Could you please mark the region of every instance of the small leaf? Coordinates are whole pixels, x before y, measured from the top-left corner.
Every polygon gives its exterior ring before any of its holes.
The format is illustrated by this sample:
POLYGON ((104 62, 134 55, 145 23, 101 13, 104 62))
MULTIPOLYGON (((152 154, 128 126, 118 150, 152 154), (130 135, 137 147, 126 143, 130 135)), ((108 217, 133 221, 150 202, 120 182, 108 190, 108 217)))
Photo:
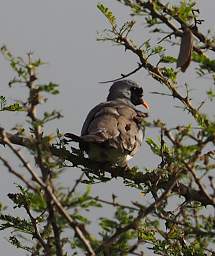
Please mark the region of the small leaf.
POLYGON ((162 63, 175 63, 177 61, 175 57, 171 56, 162 56, 159 62, 162 63))
POLYGON ((14 104, 7 106, 4 107, 3 110, 12 111, 24 111, 24 108, 18 103, 14 103, 14 104))
POLYGON ((213 101, 215 98, 215 90, 211 89, 208 91, 207 90, 207 94, 210 101, 213 101))
POLYGON ((39 87, 40 91, 42 91, 55 95, 59 93, 59 90, 58 89, 59 85, 51 82, 47 83, 49 84, 40 85, 39 87))
POLYGON ((113 28, 114 27, 116 26, 116 17, 115 17, 110 9, 104 5, 100 3, 99 4, 98 2, 97 7, 103 14, 107 19, 113 28))
POLYGON ((0 110, 3 110, 6 104, 6 98, 4 96, 0 96, 0 110))
POLYGON ((172 81, 176 81, 176 73, 173 68, 169 67, 171 68, 164 67, 162 71, 163 75, 172 80, 172 81))
POLYGON ((146 140, 146 142, 150 147, 153 152, 158 155, 160 155, 160 146, 155 143, 152 138, 148 137, 146 140))

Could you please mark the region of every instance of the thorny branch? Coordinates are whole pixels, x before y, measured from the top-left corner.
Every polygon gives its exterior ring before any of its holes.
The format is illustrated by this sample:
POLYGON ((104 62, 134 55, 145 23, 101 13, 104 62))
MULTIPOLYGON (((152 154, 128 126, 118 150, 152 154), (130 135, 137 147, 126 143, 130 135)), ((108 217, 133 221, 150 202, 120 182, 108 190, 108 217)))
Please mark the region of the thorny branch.
POLYGON ((123 37, 120 36, 122 35, 118 35, 117 41, 123 44, 126 50, 130 50, 132 52, 137 55, 144 68, 149 71, 153 78, 166 86, 171 92, 173 97, 176 98, 182 102, 186 107, 189 112, 195 117, 196 117, 197 113, 197 111, 192 105, 189 98, 185 97, 182 96, 177 90, 177 85, 172 81, 167 78, 162 74, 162 70, 161 70, 157 67, 154 66, 147 61, 147 59, 145 59, 143 55, 142 50, 134 46, 127 38, 123 37))
MULTIPOLYGON (((148 181, 152 184, 156 184, 157 188, 161 188, 166 189, 168 182, 162 179, 160 181, 159 175, 156 171, 151 173, 147 172, 145 173, 138 171, 133 171, 133 170, 125 172, 124 168, 116 167, 108 168, 104 169, 104 167, 97 163, 92 161, 89 159, 82 156, 71 153, 70 151, 63 148, 58 149, 58 148, 52 146, 51 149, 52 154, 70 162, 75 166, 83 166, 87 172, 100 176, 101 170, 111 174, 112 177, 122 177, 123 179, 127 179, 132 181, 137 184, 146 184, 148 181)), ((177 181, 177 184, 173 187, 172 191, 173 191, 184 197, 189 200, 200 202, 204 205, 211 204, 211 200, 210 200, 200 191, 191 188, 177 181)), ((18 144, 21 140, 23 146, 28 147, 31 143, 25 137, 26 143, 27 141, 26 145, 23 145, 23 140, 19 138, 19 136, 6 133, 9 135, 11 143, 18 144)), ((5 143, 1 138, 0 143, 5 143)))
POLYGON ((29 172, 32 176, 35 181, 46 191, 49 197, 54 203, 60 214, 65 217, 69 224, 74 230, 79 239, 82 241, 86 248, 89 253, 90 256, 94 256, 95 254, 90 242, 89 237, 90 239, 90 234, 89 234, 84 227, 84 233, 82 230, 82 225, 81 225, 73 219, 70 215, 64 208, 54 193, 53 189, 50 185, 46 185, 31 167, 25 160, 22 156, 18 150, 16 150, 12 144, 6 136, 6 135, 1 129, 1 142, 9 147, 16 156, 20 159, 24 166, 29 172))
MULTIPOLYGON (((47 210, 49 214, 49 222, 51 223, 52 229, 54 236, 55 241, 54 245, 56 250, 56 256, 63 256, 63 253, 61 241, 61 232, 59 224, 57 224, 57 214, 54 208, 57 208, 59 213, 67 220, 70 226, 74 229, 75 233, 85 247, 87 252, 91 255, 95 255, 94 251, 91 245, 89 240, 90 236, 85 229, 71 217, 69 213, 67 213, 58 199, 55 195, 51 177, 51 171, 49 167, 49 162, 51 158, 50 150, 46 143, 43 143, 43 128, 40 121, 37 117, 37 105, 41 103, 41 98, 40 91, 38 85, 34 83, 37 79, 34 67, 32 66, 31 53, 29 53, 28 58, 26 85, 29 91, 29 97, 26 105, 27 109, 27 114, 30 119, 32 130, 33 135, 30 141, 27 142, 30 149, 34 151, 34 155, 35 161, 41 171, 42 177, 40 178, 37 174, 25 160, 21 154, 13 145, 10 140, 10 134, 5 133, 3 129, 0 129, 0 135, 2 142, 2 144, 7 145, 18 158, 22 163, 27 171, 31 174, 33 180, 44 190, 47 207, 47 210)), ((26 141, 22 139, 18 141, 23 145, 26 141)))
POLYGON ((25 202, 24 207, 27 213, 31 220, 32 225, 33 223, 34 231, 34 236, 39 242, 43 247, 45 252, 46 252, 46 255, 48 256, 49 252, 50 254, 50 249, 48 245, 44 242, 43 238, 42 238, 37 225, 37 220, 33 217, 27 204, 25 202))
MULTIPOLYGON (((159 13, 156 9, 154 4, 153 1, 150 1, 144 2, 140 0, 136 0, 137 1, 135 2, 141 6, 143 10, 149 10, 152 17, 156 17, 169 27, 173 32, 175 36, 180 36, 180 38, 183 34, 171 21, 164 15, 165 13, 166 14, 173 18, 179 23, 181 27, 187 27, 191 30, 193 35, 194 35, 198 38, 200 42, 204 43, 207 48, 213 51, 215 51, 215 45, 211 44, 209 39, 203 34, 199 31, 196 25, 204 21, 202 20, 197 20, 194 15, 194 20, 195 24, 193 25, 188 25, 176 14, 166 5, 162 4, 161 1, 156 1, 156 5, 160 7, 161 8, 164 14, 159 13)), ((194 47, 194 49, 196 52, 201 54, 202 52, 200 48, 194 47)), ((131 7, 133 6, 128 2, 127 4, 131 7)))
POLYGON ((126 74, 121 74, 121 77, 111 80, 100 82, 102 84, 106 83, 115 82, 121 80, 130 76, 134 74, 139 71, 139 70, 143 68, 144 67, 140 64, 137 65, 139 66, 132 71, 126 74))
MULTIPOLYGON (((215 206, 215 197, 209 195, 204 187, 201 182, 199 178, 197 177, 196 172, 194 167, 194 163, 201 157, 201 154, 205 145, 207 145, 210 141, 211 140, 207 139, 204 141, 198 142, 199 146, 199 148, 197 152, 191 157, 189 162, 182 161, 187 171, 191 173, 202 194, 207 198, 207 200, 211 202, 210 204, 214 206, 215 206)), ((183 146, 171 136, 170 132, 166 129, 164 129, 165 134, 170 140, 173 144, 175 147, 183 146)))
POLYGON ((140 209, 138 216, 129 224, 117 230, 116 231, 113 235, 102 243, 96 251, 97 253, 101 251, 104 248, 108 247, 115 242, 118 237, 123 233, 131 229, 137 229, 138 226, 142 219, 144 218, 153 211, 153 210, 161 205, 164 199, 165 200, 168 196, 168 195, 171 191, 175 185, 177 181, 177 177, 179 174, 178 172, 178 174, 173 176, 171 180, 170 180, 166 189, 159 198, 146 208, 140 209))

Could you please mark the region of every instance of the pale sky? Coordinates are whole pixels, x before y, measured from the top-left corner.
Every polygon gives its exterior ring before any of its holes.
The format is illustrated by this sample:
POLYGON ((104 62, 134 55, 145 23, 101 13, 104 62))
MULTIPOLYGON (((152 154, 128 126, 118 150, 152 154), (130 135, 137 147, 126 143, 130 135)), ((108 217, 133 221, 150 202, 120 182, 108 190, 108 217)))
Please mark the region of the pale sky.
MULTIPOLYGON (((0 45, 6 44, 9 50, 19 57, 30 51, 49 64, 41 68, 41 81, 45 82, 52 81, 60 85, 60 95, 51 98, 47 106, 48 110, 55 108, 62 111, 64 118, 49 125, 48 130, 55 132, 57 127, 63 132, 73 132, 79 134, 84 120, 90 109, 97 104, 106 99, 107 94, 110 84, 102 85, 97 82, 117 78, 120 74, 128 72, 136 67, 137 60, 131 53, 125 53, 121 47, 114 47, 109 43, 96 42, 96 32, 108 27, 106 20, 96 9, 97 0, 81 0, 77 1, 61 0, 39 0, 35 1, 23 0, 16 1, 12 0, 0 0, 1 5, 0 12, 0 24, 1 38, 0 45)), ((180 109, 175 110, 175 106, 180 104, 169 97, 160 97, 149 93, 153 91, 165 91, 159 84, 148 76, 147 72, 142 71, 130 77, 142 84, 145 92, 145 99, 150 103, 150 120, 157 118, 165 120, 170 125, 182 124, 187 121, 184 114, 180 109)), ((124 186, 121 181, 114 180, 106 184, 100 184, 93 187, 93 193, 107 199, 111 199, 112 192, 120 197, 121 202, 134 201, 139 197, 139 191, 133 190, 124 186)), ((25 89, 9 89, 7 83, 13 76, 6 61, 0 56, 1 89, 0 94, 8 97, 11 102, 15 99, 21 99, 25 89)), ((205 23, 199 28, 205 33, 209 28, 215 30, 214 23, 215 0, 198 0, 201 12, 201 18, 205 19, 205 23)), ((194 89, 193 93, 196 103, 201 102, 204 86, 208 86, 208 80, 195 80, 194 65, 190 66, 186 74, 180 76, 180 81, 188 81, 194 89)), ((132 160, 132 164, 142 167, 153 168, 160 161, 154 157, 145 143, 137 156, 132 160)), ((15 185, 16 179, 8 174, 0 162, 1 174, 0 182, 1 192, 0 201, 7 203, 6 194, 12 191, 16 191, 15 185)), ((1 255, 8 256, 19 256, 26 255, 25 251, 15 249, 6 241, 4 232, 0 232, 0 245, 1 255)), ((129 10, 114 0, 100 0, 109 6, 119 19, 125 21, 132 18, 128 16, 129 10)), ((12 128, 16 122, 22 123, 21 117, 13 113, 1 113, 1 121, 0 126, 7 128, 12 128)), ((143 21, 139 18, 134 36, 141 41, 145 41, 150 36, 145 32, 143 21)), ((74 181, 74 174, 68 169, 61 181, 68 186, 74 181)), ((157 137, 158 133, 153 129, 147 132, 147 136, 157 137)), ((206 109, 212 113, 212 109, 209 104, 206 109)), ((96 220, 97 216, 94 212, 92 216, 96 220)), ((78 177, 79 172, 75 171, 75 177, 78 177)), ((178 51, 172 51, 177 57, 178 51)))

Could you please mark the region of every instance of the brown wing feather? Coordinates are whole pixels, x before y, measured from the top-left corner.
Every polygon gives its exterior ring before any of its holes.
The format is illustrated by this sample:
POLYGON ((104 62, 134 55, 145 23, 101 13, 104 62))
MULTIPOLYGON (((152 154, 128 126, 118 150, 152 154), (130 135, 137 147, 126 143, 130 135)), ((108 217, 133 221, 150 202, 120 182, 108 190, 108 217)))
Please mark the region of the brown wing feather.
POLYGON ((142 140, 142 132, 137 123, 135 117, 137 116, 137 112, 133 109, 123 104, 108 104, 94 110, 93 116, 90 112, 90 119, 85 127, 81 137, 84 141, 100 143, 104 142, 110 146, 118 149, 122 151, 130 152, 135 151, 139 148, 142 140))

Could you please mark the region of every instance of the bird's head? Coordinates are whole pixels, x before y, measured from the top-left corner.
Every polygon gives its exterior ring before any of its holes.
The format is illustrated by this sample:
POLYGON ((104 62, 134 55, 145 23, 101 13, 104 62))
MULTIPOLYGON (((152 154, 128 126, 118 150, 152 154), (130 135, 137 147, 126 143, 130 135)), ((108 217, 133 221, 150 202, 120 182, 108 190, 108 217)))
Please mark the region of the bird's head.
POLYGON ((138 105, 142 105, 146 108, 149 109, 149 107, 146 101, 143 100, 143 89, 135 82, 131 80, 119 80, 121 81, 114 82, 112 86, 110 87, 109 94, 107 98, 107 101, 118 100, 122 101, 128 104, 129 105, 137 106, 138 105))

